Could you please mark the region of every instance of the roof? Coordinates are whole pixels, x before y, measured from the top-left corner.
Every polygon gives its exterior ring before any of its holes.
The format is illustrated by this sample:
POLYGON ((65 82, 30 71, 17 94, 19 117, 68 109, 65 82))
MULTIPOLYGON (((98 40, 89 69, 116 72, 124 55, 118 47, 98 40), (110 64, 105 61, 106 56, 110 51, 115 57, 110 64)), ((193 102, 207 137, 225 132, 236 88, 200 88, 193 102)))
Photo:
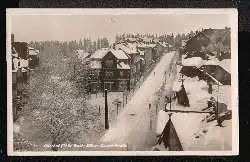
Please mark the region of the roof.
POLYGON ((141 56, 144 56, 145 52, 146 51, 140 50, 138 50, 141 56))
POLYGON ((31 47, 28 47, 29 50, 34 50, 36 48, 31 47))
POLYGON ((118 59, 123 59, 121 60, 128 59, 128 57, 122 50, 110 49, 100 49, 102 50, 98 50, 91 56, 90 57, 90 58, 95 59, 101 59, 109 52, 110 52, 118 59))
POLYGON ((157 45, 153 43, 149 44, 141 43, 137 45, 139 46, 138 47, 144 48, 148 48, 149 47, 153 48, 157 45))
POLYGON ((133 42, 136 41, 136 38, 127 38, 126 40, 133 42))
POLYGON ((228 72, 231 73, 231 59, 225 59, 223 60, 218 62, 219 66, 220 66, 228 72))
POLYGON ((76 51, 77 56, 78 54, 78 58, 82 60, 83 59, 84 59, 90 55, 88 52, 84 52, 84 50, 79 50, 81 49, 77 50, 76 51))
POLYGON ((124 63, 125 62, 121 62, 117 64, 117 68, 120 69, 130 69, 130 66, 129 65, 124 63))
POLYGON ((36 50, 29 50, 29 55, 37 55, 39 52, 36 50))
POLYGON ((124 60, 128 59, 127 55, 125 54, 123 50, 120 50, 110 49, 110 52, 114 54, 114 55, 117 59, 121 59, 123 60, 126 59, 124 60))
POLYGON ((204 61, 204 64, 202 65, 218 65, 219 64, 217 59, 211 59, 213 60, 204 61))
POLYGON ((218 65, 206 65, 201 67, 206 67, 206 70, 205 71, 208 76, 217 83, 219 83, 221 85, 231 85, 231 74, 225 70, 225 69, 218 65))
POLYGON ((90 58, 95 59, 101 59, 107 54, 108 50, 109 49, 100 49, 96 51, 93 53, 94 54, 90 56, 90 58))
POLYGON ((145 37, 144 39, 143 37, 143 41, 146 42, 151 42, 153 40, 150 38, 145 37))
POLYGON ((164 47, 168 47, 168 43, 164 42, 159 42, 157 43, 164 47))
POLYGON ((156 44, 150 44, 146 46, 148 47, 152 47, 152 48, 156 47, 156 44))
POLYGON ((162 110, 157 114, 159 114, 158 118, 157 129, 160 134, 160 136, 158 140, 157 144, 161 145, 162 142, 167 149, 171 151, 183 151, 183 147, 180 140, 179 135, 171 119, 167 116, 170 115, 162 110), (166 123, 165 126, 162 124, 166 123), (167 122, 165 121, 168 120, 167 122))
POLYGON ((182 65, 185 66, 191 66, 200 67, 203 63, 203 59, 200 57, 190 57, 192 58, 182 59, 182 65))
POLYGON ((92 60, 90 63, 90 68, 93 69, 101 69, 102 67, 101 62, 100 61, 92 60))
POLYGON ((153 38, 153 42, 159 42, 161 40, 159 38, 155 38, 154 40, 153 38))
POLYGON ((129 54, 133 54, 138 53, 136 46, 136 44, 133 44, 129 43, 128 45, 122 44, 118 44, 114 47, 117 49, 120 49, 126 53, 129 54))

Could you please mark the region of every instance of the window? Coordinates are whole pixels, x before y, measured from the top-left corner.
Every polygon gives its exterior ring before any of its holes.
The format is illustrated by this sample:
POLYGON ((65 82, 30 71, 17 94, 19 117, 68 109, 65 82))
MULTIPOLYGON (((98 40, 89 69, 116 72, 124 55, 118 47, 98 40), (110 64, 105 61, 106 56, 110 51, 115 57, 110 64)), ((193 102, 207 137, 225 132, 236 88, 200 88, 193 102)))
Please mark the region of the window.
POLYGON ((122 71, 120 71, 120 77, 123 77, 124 76, 124 72, 122 71))
POLYGON ((128 90, 127 89, 127 82, 120 82, 119 85, 119 90, 122 91, 128 90))
POLYGON ((106 72, 106 77, 108 78, 112 78, 113 76, 113 72, 109 71, 110 72, 106 72))
POLYGON ((114 61, 111 59, 108 60, 107 59, 105 63, 106 67, 113 67, 114 61))

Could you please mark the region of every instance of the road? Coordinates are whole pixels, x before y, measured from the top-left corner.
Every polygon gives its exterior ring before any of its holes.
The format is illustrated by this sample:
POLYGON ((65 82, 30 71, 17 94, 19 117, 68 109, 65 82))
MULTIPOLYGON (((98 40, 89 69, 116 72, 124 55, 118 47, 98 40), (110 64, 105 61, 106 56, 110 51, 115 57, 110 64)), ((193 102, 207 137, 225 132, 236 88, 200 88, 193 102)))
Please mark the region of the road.
POLYGON ((128 144, 128 150, 132 150, 141 151, 150 149, 155 143, 156 138, 155 131, 152 127, 153 122, 150 122, 152 117, 150 113, 152 112, 153 106, 149 110, 149 104, 154 102, 156 99, 155 93, 159 90, 166 79, 167 83, 170 78, 172 83, 172 80, 170 76, 172 71, 173 70, 169 70, 171 65, 173 56, 174 56, 175 52, 165 53, 160 61, 155 67, 147 78, 136 92, 128 103, 120 113, 116 121, 110 124, 110 128, 101 139, 101 143, 106 144, 128 144), (166 74, 167 76, 165 79, 164 75, 166 74))

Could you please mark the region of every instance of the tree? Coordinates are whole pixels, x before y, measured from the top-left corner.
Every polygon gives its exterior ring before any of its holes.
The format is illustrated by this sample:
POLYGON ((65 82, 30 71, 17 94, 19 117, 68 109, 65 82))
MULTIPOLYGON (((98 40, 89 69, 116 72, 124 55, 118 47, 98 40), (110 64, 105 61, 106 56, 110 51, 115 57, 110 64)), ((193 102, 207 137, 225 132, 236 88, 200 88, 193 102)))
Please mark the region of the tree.
MULTIPOLYGON (((68 59, 64 59, 65 57, 59 54, 55 51, 50 53, 47 51, 52 51, 52 47, 44 52, 48 54, 43 57, 45 63, 41 67, 42 69, 36 72, 32 77, 30 81, 29 87, 30 93, 30 98, 28 103, 25 107, 24 112, 31 113, 32 120, 35 127, 38 128, 47 134, 53 145, 61 144, 76 137, 84 125, 83 121, 84 117, 84 113, 86 108, 86 99, 84 94, 79 93, 78 89, 75 85, 70 79, 74 75, 72 71, 74 70, 70 61, 66 61, 73 56, 68 57, 68 59)), ((58 148, 52 146, 52 150, 56 151, 58 148)))

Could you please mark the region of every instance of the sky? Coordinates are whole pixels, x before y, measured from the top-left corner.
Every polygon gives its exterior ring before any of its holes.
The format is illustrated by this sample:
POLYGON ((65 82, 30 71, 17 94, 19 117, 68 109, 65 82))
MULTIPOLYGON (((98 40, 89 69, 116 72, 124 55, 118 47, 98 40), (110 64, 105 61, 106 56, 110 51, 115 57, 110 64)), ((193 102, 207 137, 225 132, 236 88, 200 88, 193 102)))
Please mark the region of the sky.
POLYGON ((62 41, 67 40, 78 40, 84 37, 89 37, 93 39, 97 39, 97 37, 107 37, 111 42, 115 40, 115 34, 125 32, 132 33, 155 33, 157 34, 164 33, 168 34, 173 33, 186 33, 196 29, 207 28, 225 28, 225 26, 230 26, 230 23, 228 14, 185 14, 159 15, 155 14, 141 15, 19 15, 11 15, 10 20, 10 24, 11 32, 15 34, 15 41, 24 41, 57 40, 62 41))

